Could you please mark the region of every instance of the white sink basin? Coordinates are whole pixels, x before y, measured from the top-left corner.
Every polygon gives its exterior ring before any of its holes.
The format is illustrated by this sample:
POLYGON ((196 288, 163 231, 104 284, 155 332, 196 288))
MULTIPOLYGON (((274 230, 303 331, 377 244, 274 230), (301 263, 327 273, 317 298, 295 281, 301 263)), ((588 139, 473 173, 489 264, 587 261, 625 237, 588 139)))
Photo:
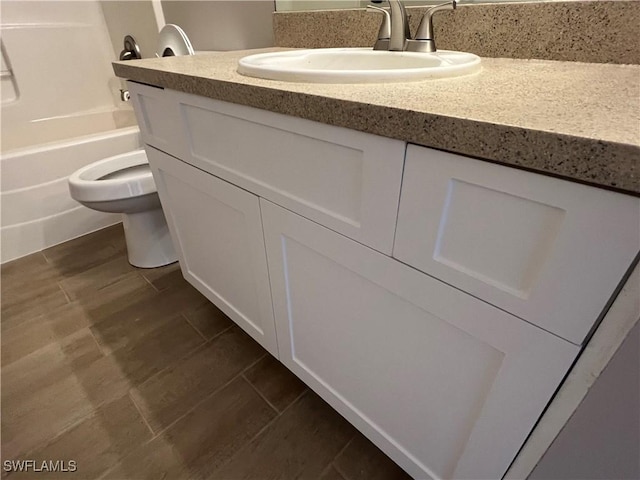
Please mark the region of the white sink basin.
POLYGON ((237 71, 242 75, 273 80, 318 83, 366 83, 414 81, 435 78, 455 77, 472 73, 480 69, 480 58, 474 54, 442 50, 432 53, 375 51, 369 48, 332 48, 320 49, 297 50, 250 55, 239 60, 237 71))

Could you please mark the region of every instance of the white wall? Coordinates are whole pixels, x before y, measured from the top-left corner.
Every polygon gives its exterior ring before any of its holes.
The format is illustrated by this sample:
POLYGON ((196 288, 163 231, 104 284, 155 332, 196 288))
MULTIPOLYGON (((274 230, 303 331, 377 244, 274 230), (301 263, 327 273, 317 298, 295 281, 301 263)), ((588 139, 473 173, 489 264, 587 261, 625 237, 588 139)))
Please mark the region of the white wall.
POLYGON ((189 38, 195 50, 221 50, 221 51, 268 47, 273 45, 273 36, 272 15, 275 8, 273 1, 263 0, 198 1, 178 0, 162 0, 162 6, 166 23, 178 24, 185 32, 189 38))
POLYGON ((159 29, 156 21, 152 0, 101 0, 102 9, 111 41, 114 53, 117 57, 123 49, 123 40, 126 35, 132 35, 138 44, 143 58, 153 58, 155 55, 159 29))
POLYGON ((18 97, 14 102, 2 104, 3 134, 11 134, 11 130, 33 120, 115 107, 116 98, 108 83, 115 77, 109 64, 114 58, 99 2, 95 0, 77 1, 22 1, 2 0, 1 39, 18 91, 18 97))

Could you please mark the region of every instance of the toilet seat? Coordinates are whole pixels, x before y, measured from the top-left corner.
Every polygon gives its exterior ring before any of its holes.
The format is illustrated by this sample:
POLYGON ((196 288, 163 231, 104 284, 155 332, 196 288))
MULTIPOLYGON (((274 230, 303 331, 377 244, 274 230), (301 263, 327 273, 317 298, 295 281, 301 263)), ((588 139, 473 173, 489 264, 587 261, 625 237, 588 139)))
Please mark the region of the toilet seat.
POLYGON ((189 39, 186 34, 178 25, 172 24, 166 24, 159 33, 158 46, 156 56, 160 57, 194 55, 194 50, 189 39))
POLYGON ((80 202, 101 202, 126 199, 154 193, 157 191, 144 149, 139 149, 119 155, 107 158, 88 165, 78 170, 69 177, 69 188, 72 197, 80 202))

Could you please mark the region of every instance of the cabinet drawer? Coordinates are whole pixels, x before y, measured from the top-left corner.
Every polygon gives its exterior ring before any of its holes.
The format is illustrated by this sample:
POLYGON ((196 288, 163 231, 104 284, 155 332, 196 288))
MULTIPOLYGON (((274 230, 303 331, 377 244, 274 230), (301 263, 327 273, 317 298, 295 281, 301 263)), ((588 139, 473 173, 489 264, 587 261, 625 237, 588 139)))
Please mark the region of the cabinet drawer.
POLYGON ((579 347, 351 240, 261 199, 265 236, 281 360, 285 364, 415 478, 501 478, 577 354, 579 347))
POLYGON ((405 147, 403 142, 256 109, 186 94, 179 94, 180 111, 183 119, 188 153, 184 160, 204 170, 324 225, 384 253, 391 254, 397 214, 405 147))
POLYGON ((273 355, 277 357, 278 353, 262 228, 259 200, 256 196, 186 164, 151 147, 147 147, 147 153, 174 245, 178 252, 182 273, 186 279, 273 355))
POLYGON ((417 146, 409 145, 407 155, 393 256, 402 261, 577 344, 582 343, 640 250, 640 199, 629 196, 417 146))
POLYGON ((161 88, 141 84, 129 81, 127 83, 143 142, 170 154, 181 158, 184 154, 184 137, 181 130, 181 126, 175 93, 161 88))

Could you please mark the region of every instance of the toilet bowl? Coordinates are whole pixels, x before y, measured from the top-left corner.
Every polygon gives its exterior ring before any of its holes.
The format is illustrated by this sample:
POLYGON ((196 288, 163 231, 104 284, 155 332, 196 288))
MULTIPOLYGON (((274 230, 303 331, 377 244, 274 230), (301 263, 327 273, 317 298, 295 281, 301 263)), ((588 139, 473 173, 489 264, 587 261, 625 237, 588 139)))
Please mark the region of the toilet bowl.
POLYGON ((99 211, 113 213, 122 213, 129 262, 134 266, 142 268, 154 268, 175 262, 177 258, 172 242, 145 151, 140 149, 92 163, 76 171, 69 177, 68 184, 71 197, 87 207, 99 211))
MULTIPOLYGON (((71 197, 87 207, 99 211, 113 213, 122 213, 129 263, 139 268, 151 268, 163 266, 177 261, 177 255, 174 249, 145 151, 141 149, 104 159, 83 167, 70 176, 68 182, 71 197)), ((167 24, 160 32, 157 50, 157 57, 169 56, 193 55, 194 51, 185 32, 178 25, 167 24)))

